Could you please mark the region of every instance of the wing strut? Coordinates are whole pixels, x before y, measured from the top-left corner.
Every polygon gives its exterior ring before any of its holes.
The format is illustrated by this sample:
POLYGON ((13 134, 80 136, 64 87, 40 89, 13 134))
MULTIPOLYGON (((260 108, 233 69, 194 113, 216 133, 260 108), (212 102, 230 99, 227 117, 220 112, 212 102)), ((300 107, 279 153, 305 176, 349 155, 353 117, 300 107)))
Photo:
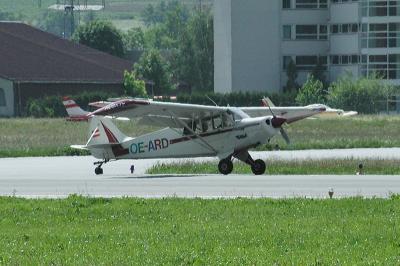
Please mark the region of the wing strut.
MULTIPOLYGON (((194 135, 201 141, 211 150, 215 153, 217 154, 218 153, 203 137, 198 134, 197 134, 182 121, 176 116, 173 112, 169 111, 170 114, 173 118, 176 121, 180 124, 191 133, 194 135)), ((193 140, 195 140, 190 136, 186 136, 189 138, 193 140)))

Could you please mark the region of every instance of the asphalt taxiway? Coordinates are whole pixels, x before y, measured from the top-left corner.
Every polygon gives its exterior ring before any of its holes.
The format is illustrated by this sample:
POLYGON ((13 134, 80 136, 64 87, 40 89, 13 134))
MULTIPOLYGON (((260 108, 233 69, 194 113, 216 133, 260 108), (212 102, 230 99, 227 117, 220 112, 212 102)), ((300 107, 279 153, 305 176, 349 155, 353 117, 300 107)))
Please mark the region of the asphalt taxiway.
MULTIPOLYGON (((130 161, 126 160, 109 163, 104 166, 104 175, 96 176, 93 171, 95 159, 89 156, 83 157, 49 157, 27 158, 8 158, 0 159, 0 195, 7 196, 15 196, 35 198, 40 197, 47 197, 51 198, 64 197, 74 193, 91 196, 114 197, 128 196, 157 198, 170 196, 215 198, 226 197, 270 197, 274 198, 297 197, 304 197, 323 198, 328 197, 328 190, 333 189, 335 197, 363 196, 368 197, 387 197, 392 193, 400 193, 400 176, 319 175, 304 175, 278 176, 266 175, 258 176, 248 175, 146 175, 145 170, 157 163, 168 163, 175 160, 146 160, 130 161), (131 163, 135 163, 135 173, 131 175, 129 171, 131 163)), ((286 160, 301 159, 357 158, 361 160, 374 158, 387 159, 400 159, 400 149, 357 149, 353 150, 285 151, 252 153, 254 158, 270 158, 286 160)), ((214 158, 199 158, 198 161, 207 160, 217 160, 214 158)))

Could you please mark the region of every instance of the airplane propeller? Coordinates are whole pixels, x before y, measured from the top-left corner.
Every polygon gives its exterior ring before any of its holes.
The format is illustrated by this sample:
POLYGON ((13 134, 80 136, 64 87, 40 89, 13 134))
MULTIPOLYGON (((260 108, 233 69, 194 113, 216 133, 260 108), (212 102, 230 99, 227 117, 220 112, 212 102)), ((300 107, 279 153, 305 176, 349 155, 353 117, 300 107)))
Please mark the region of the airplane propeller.
POLYGON ((282 137, 289 146, 291 144, 290 139, 288 135, 282 126, 282 125, 286 123, 286 118, 280 117, 275 115, 271 108, 269 104, 267 104, 268 107, 270 111, 273 116, 272 120, 271 121, 272 126, 276 128, 280 128, 280 133, 282 137))

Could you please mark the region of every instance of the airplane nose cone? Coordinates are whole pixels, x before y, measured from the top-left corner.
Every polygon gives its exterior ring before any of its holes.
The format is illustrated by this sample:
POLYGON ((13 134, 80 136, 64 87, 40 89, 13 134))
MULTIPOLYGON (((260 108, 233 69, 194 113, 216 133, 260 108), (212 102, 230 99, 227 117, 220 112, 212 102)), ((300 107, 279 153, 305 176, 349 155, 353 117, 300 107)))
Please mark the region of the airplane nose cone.
POLYGON ((282 124, 284 124, 285 123, 287 119, 282 117, 274 117, 271 119, 271 123, 274 128, 278 128, 282 126, 282 124))

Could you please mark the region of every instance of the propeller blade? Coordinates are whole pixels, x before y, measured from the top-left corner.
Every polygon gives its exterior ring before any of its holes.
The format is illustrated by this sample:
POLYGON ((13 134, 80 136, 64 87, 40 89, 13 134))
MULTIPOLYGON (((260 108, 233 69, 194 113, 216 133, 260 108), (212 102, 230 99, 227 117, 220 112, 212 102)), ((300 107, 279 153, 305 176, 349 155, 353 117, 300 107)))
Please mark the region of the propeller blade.
POLYGON ((280 133, 283 138, 288 145, 292 144, 291 143, 289 138, 285 130, 281 127, 280 129, 280 133))

